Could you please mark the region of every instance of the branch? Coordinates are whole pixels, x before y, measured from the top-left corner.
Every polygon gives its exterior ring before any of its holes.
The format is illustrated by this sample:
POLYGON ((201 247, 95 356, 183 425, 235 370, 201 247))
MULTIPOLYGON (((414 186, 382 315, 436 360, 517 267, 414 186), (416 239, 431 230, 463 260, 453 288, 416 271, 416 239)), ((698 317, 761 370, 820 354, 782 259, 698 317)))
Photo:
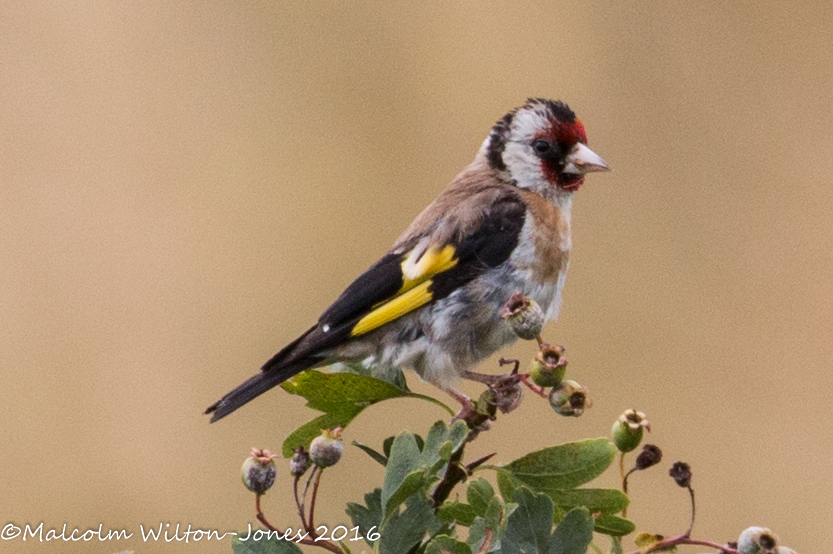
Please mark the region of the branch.
POLYGON ((637 549, 627 554, 649 554, 653 552, 668 550, 679 545, 695 545, 711 547, 728 554, 738 554, 738 550, 724 544, 720 544, 716 542, 712 541, 691 538, 685 534, 665 539, 652 545, 646 549, 637 549))
MULTIPOLYGON (((342 550, 336 545, 328 541, 316 541, 317 535, 310 538, 299 539, 296 543, 313 546, 318 546, 336 554, 344 554, 342 550)), ((280 535, 284 534, 276 527, 270 523, 262 511, 260 501, 262 495, 256 495, 255 504, 256 517, 267 529, 280 535)))

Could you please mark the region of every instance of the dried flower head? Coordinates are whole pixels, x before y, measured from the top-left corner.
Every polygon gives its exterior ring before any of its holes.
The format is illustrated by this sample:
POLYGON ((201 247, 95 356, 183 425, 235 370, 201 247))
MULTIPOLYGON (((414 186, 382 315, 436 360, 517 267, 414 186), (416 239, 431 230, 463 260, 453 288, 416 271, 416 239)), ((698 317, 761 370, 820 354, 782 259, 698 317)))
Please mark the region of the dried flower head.
POLYGON ((295 451, 290 461, 290 472, 293 476, 300 477, 308 470, 311 464, 311 458, 309 452, 305 450, 303 446, 299 446, 295 451))
POLYGON ((662 453, 659 447, 651 444, 645 444, 643 448, 642 452, 638 455, 635 464, 636 469, 643 470, 658 464, 661 461, 662 453))
POLYGON ((678 486, 686 488, 690 487, 692 475, 690 467, 687 463, 678 461, 674 463, 668 474, 674 479, 678 486))

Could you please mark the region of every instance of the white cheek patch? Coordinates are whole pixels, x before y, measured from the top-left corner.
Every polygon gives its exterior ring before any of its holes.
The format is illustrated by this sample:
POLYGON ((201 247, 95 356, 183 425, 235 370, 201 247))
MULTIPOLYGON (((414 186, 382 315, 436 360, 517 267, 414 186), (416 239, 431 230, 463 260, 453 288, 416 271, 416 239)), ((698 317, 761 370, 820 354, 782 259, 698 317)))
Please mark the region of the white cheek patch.
POLYGON ((506 144, 503 155, 503 160, 510 172, 511 176, 519 186, 541 192, 550 187, 549 183, 546 178, 543 172, 540 161, 531 151, 527 143, 510 142, 506 144))
POLYGON ((540 159, 532 152, 531 143, 537 133, 549 126, 547 118, 533 110, 520 110, 512 121, 512 131, 504 148, 503 160, 510 172, 512 177, 520 186, 542 193, 551 187, 544 174, 540 159))

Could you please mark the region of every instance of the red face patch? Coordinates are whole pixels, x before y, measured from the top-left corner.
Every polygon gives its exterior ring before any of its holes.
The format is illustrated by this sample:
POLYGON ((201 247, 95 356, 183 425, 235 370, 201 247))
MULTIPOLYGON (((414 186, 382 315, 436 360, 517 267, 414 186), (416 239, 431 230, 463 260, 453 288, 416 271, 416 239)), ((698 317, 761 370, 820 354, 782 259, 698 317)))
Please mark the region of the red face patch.
POLYGON ((576 118, 573 123, 556 120, 552 120, 552 126, 545 132, 540 134, 539 138, 545 139, 557 146, 556 151, 560 154, 553 158, 542 158, 541 163, 542 171, 550 183, 567 191, 572 192, 579 189, 584 182, 585 176, 581 174, 563 173, 564 161, 563 157, 569 152, 576 143, 580 142, 586 144, 587 140, 585 128, 582 122, 576 118))
POLYGON ((570 148, 578 142, 586 144, 587 138, 585 128, 583 124, 578 118, 573 123, 569 123, 558 121, 554 121, 548 133, 549 137, 564 146, 570 148))

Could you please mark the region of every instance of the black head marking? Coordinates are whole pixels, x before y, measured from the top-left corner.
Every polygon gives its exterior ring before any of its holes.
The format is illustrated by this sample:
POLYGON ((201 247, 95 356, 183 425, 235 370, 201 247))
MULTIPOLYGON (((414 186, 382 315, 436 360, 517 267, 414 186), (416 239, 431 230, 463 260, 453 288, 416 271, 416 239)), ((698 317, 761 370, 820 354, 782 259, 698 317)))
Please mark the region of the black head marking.
POLYGON ((575 113, 563 102, 540 98, 528 98, 523 108, 515 108, 500 119, 493 127, 490 134, 490 139, 487 153, 487 157, 490 167, 499 171, 506 171, 506 165, 503 159, 503 153, 510 134, 510 128, 518 109, 531 109, 546 112, 546 116, 564 123, 573 124, 576 120, 575 113))
POLYGON ((540 98, 528 98, 524 108, 533 108, 539 106, 546 110, 559 121, 567 123, 574 123, 576 118, 575 113, 570 109, 568 105, 560 101, 556 101, 540 98))
POLYGON ((491 131, 487 156, 490 166, 494 169, 501 171, 507 170, 502 156, 507 139, 508 140, 511 124, 514 118, 517 109, 509 112, 494 125, 491 131))

